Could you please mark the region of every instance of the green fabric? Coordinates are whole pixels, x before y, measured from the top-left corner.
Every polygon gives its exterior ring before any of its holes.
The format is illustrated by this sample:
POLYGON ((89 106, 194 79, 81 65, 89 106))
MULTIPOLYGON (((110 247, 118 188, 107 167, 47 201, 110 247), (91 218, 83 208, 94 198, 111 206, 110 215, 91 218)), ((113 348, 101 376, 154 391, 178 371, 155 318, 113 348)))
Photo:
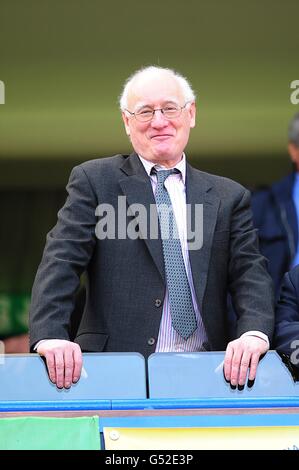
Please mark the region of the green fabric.
POLYGON ((98 417, 61 418, 34 417, 4 418, 0 419, 0 450, 100 450, 100 439, 99 422, 98 417))

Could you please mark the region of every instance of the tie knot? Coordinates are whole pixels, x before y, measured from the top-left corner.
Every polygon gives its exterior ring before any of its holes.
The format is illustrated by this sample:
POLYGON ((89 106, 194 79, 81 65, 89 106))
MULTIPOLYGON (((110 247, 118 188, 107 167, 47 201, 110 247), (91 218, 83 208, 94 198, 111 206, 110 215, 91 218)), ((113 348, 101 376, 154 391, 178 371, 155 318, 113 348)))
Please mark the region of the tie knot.
POLYGON ((181 172, 179 170, 175 168, 167 170, 159 170, 157 171, 154 167, 151 172, 157 175, 157 180, 158 184, 164 184, 165 180, 172 174, 177 174, 181 172))

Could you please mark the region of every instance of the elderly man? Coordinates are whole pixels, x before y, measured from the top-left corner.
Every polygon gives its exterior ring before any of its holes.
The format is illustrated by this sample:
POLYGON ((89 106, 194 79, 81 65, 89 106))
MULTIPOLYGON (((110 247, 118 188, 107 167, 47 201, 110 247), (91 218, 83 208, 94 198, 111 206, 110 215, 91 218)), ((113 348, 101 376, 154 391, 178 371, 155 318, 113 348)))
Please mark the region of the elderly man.
POLYGON ((135 73, 126 83, 120 101, 125 129, 135 151, 129 156, 120 155, 86 162, 73 169, 68 186, 68 199, 58 215, 58 223, 48 235, 45 251, 33 286, 31 312, 31 348, 46 358, 50 379, 60 387, 68 387, 79 379, 82 362, 81 351, 135 351, 147 356, 154 352, 184 352, 226 349, 224 375, 233 386, 244 385, 249 366, 249 379, 254 379, 259 357, 268 350, 274 322, 272 284, 257 246, 256 233, 252 225, 249 192, 231 180, 200 172, 188 165, 184 152, 196 115, 195 96, 187 80, 174 71, 157 67, 148 67, 135 73), (82 271, 87 273, 87 300, 75 341, 70 343, 68 328, 82 271), (237 338, 228 344, 226 300, 230 290, 238 317, 237 338), (103 203, 107 211, 114 208, 118 230, 107 229, 107 237, 103 236, 103 203), (145 218, 136 220, 136 205, 145 209, 145 218), (189 233, 203 241, 194 244, 189 233), (124 230, 123 219, 127 228, 135 223, 134 230, 124 230))

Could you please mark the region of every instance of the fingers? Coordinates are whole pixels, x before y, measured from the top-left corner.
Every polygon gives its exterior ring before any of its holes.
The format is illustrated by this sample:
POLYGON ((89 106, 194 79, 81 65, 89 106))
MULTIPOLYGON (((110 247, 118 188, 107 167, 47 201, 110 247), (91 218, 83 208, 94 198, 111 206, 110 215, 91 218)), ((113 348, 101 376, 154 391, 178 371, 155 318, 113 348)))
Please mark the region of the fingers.
POLYGON ((45 356, 48 372, 49 377, 52 382, 52 383, 56 383, 56 372, 55 357, 54 352, 50 351, 45 356))
POLYGON ((80 348, 77 344, 64 340, 46 340, 41 343, 37 350, 39 354, 45 357, 47 365, 49 377, 52 382, 56 384, 58 388, 70 388, 72 383, 76 383, 80 378, 82 366, 82 353, 80 348))
POLYGON ((74 361, 73 358, 73 349, 67 347, 64 351, 63 372, 64 370, 64 382, 62 376, 62 382, 64 387, 69 389, 71 385, 73 380, 74 361))
POLYGON ((257 353, 256 353, 252 355, 250 363, 250 371, 248 379, 251 381, 255 380, 257 369, 259 361, 260 355, 257 353))
POLYGON ((239 374, 236 380, 236 385, 237 383, 240 387, 244 387, 246 380, 247 375, 249 366, 250 366, 250 352, 247 350, 245 350, 242 355, 241 358, 239 370, 239 374))
POLYGON ((233 350, 233 354, 231 364, 231 368, 230 381, 231 385, 235 387, 237 385, 238 381, 240 366, 241 361, 242 357, 242 352, 241 348, 234 348, 233 350))
POLYGON ((231 380, 231 372, 233 356, 234 351, 233 348, 232 342, 228 344, 225 355, 224 364, 224 375, 227 382, 230 382, 231 380))
POLYGON ((55 352, 54 351, 55 364, 56 380, 56 384, 58 388, 63 388, 64 384, 64 358, 63 351, 59 350, 55 352))
POLYGON ((73 352, 74 362, 73 377, 72 379, 73 383, 76 383, 79 379, 81 375, 82 365, 83 361, 82 360, 82 353, 80 347, 76 343, 73 352))
POLYGON ((229 343, 226 351, 224 363, 224 375, 226 380, 231 384, 232 388, 236 388, 237 384, 239 389, 243 389, 246 382, 247 374, 249 383, 253 383, 254 379, 255 379, 260 356, 266 352, 268 348, 267 343, 261 338, 253 336, 245 336, 229 343))

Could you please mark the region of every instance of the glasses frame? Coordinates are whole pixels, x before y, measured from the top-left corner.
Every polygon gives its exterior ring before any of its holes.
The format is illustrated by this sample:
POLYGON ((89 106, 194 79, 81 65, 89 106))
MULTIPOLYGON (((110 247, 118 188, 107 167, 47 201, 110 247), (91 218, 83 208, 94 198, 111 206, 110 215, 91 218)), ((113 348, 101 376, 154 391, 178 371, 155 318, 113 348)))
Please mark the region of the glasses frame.
POLYGON ((178 115, 174 117, 170 118, 169 119, 166 115, 165 117, 165 112, 164 108, 158 108, 152 109, 152 116, 149 118, 151 119, 141 120, 135 116, 139 116, 139 114, 135 112, 132 112, 127 109, 124 110, 130 114, 130 115, 135 117, 135 119, 139 122, 149 122, 153 120, 154 116, 156 111, 160 111, 165 119, 169 120, 176 119, 181 115, 182 111, 187 105, 188 104, 192 103, 192 101, 187 101, 183 106, 179 106, 178 104, 178 115))

